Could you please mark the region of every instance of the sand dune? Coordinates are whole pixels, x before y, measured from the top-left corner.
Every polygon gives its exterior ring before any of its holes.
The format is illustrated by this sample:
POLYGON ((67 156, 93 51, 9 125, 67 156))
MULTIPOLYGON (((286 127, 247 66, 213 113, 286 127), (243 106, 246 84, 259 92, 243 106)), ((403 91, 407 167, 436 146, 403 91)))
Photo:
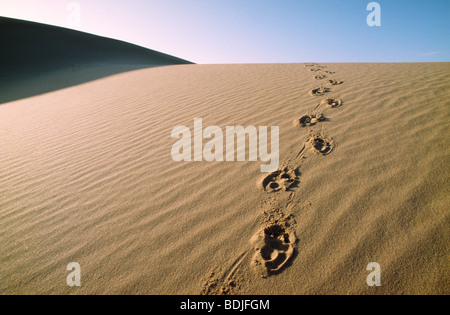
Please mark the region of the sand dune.
POLYGON ((136 70, 4 104, 0 108, 0 258, 0 294, 332 294, 449 294, 449 155, 450 63, 429 64, 314 64, 311 71, 302 64, 274 65, 179 65, 136 70), (171 157, 171 131, 175 126, 184 125, 192 128, 195 117, 202 117, 205 126, 280 126, 280 170, 270 174, 260 173, 260 162, 174 162, 171 157), (82 287, 73 289, 66 285, 66 265, 77 261, 82 267, 82 287), (367 287, 367 264, 378 261, 382 269, 382 287, 367 287), (343 81, 340 85, 317 86, 316 75, 327 75, 327 79, 343 81), (320 96, 312 96, 309 91, 326 87, 329 91, 320 96))
POLYGON ((64 88, 111 75, 132 70, 157 66, 177 64, 186 64, 190 62, 158 52, 127 43, 67 29, 36 23, 0 17, 0 41, 2 45, 0 52, 0 104, 7 102, 64 88))

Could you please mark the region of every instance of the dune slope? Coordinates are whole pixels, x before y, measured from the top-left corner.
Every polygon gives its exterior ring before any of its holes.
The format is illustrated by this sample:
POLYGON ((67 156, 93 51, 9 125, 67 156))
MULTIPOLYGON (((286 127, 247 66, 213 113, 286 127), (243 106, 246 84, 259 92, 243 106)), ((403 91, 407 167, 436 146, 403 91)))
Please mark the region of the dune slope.
POLYGON ((48 25, 0 17, 0 41, 2 45, 0 51, 0 104, 22 98, 40 94, 97 79, 110 75, 141 68, 177 64, 186 64, 190 62, 158 52, 124 42, 48 25))

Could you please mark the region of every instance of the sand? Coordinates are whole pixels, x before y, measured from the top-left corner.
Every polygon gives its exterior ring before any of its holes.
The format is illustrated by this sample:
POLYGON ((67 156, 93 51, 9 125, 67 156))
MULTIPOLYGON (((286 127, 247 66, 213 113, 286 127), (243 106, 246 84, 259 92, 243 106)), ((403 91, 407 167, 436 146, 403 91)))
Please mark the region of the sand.
MULTIPOLYGON (((0 107, 0 294, 449 294, 449 167, 450 63, 388 64, 321 64, 309 67, 302 64, 229 65, 165 65, 118 73, 48 92, 3 103, 0 107), (182 124, 191 128, 196 117, 202 117, 204 126, 280 126, 280 171, 262 175, 259 162, 174 162, 171 156, 173 128, 182 124), (67 264, 78 261, 82 270, 82 287, 70 287, 66 285, 67 264), (368 287, 366 266, 372 262, 380 263, 382 287, 368 287)), ((16 80, 10 85, 25 90, 32 81, 16 80)), ((56 71, 60 81, 64 73, 56 71)))

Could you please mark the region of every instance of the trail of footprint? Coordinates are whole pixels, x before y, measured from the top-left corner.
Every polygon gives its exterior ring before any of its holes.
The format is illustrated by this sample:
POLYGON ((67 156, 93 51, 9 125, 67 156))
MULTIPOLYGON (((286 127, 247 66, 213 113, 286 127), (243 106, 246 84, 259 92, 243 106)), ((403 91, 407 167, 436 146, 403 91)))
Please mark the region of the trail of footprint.
MULTIPOLYGON (((285 161, 283 167, 277 171, 263 177, 258 183, 258 187, 265 192, 277 193, 278 198, 274 197, 269 200, 269 210, 264 212, 264 221, 261 228, 252 239, 255 252, 252 261, 252 266, 256 273, 265 278, 282 272, 291 261, 295 258, 298 240, 295 234, 294 228, 296 224, 294 215, 288 212, 294 207, 293 202, 296 191, 291 191, 284 205, 279 205, 282 199, 286 194, 282 192, 290 191, 295 185, 299 183, 300 169, 306 154, 311 151, 318 155, 328 155, 332 153, 335 148, 335 142, 324 134, 310 131, 309 136, 300 148, 296 156, 285 161)), ((293 126, 304 127, 310 127, 326 119, 322 113, 304 115, 295 121, 293 126)), ((315 112, 322 105, 330 106, 334 108, 342 105, 342 100, 331 98, 323 101, 315 108, 315 112)), ((312 90, 310 94, 316 96, 322 95, 330 91, 329 89, 321 87, 312 90)), ((316 69, 321 66, 315 65, 316 69)))
POLYGON ((263 190, 267 192, 275 192, 276 194, 270 201, 269 210, 264 212, 264 222, 261 229, 256 233, 252 240, 254 247, 255 253, 252 260, 252 267, 258 275, 264 278, 277 274, 283 271, 296 254, 297 240, 294 230, 295 226, 295 216, 288 211, 292 208, 295 194, 295 190, 290 189, 294 182, 299 185, 300 181, 300 169, 307 153, 312 152, 318 155, 328 155, 335 149, 335 142, 321 133, 311 132, 303 144, 295 157, 291 160, 286 160, 282 168, 278 171, 265 176, 259 181, 258 186, 263 190), (290 182, 286 189, 279 189, 278 181, 282 181, 284 178, 290 182), (284 192, 291 191, 284 205, 280 205, 287 196, 284 192), (271 188, 277 188, 276 191, 271 188))
MULTIPOLYGON (((310 148, 314 153, 322 155, 327 155, 331 153, 335 146, 334 141, 325 136, 320 133, 311 132, 309 136, 303 144, 294 159, 285 161, 285 166, 274 172, 263 177, 258 183, 258 187, 262 190, 269 193, 278 193, 278 197, 271 200, 278 206, 272 205, 269 210, 264 212, 264 223, 261 228, 255 235, 252 240, 255 251, 252 261, 252 266, 256 273, 264 278, 282 272, 296 254, 297 238, 294 231, 292 220, 295 221, 295 217, 291 214, 284 214, 291 207, 295 195, 295 191, 291 192, 284 206, 280 207, 278 204, 284 195, 282 192, 290 191, 296 185, 300 183, 300 169, 304 158, 310 148)), ((294 126, 304 127, 316 125, 320 121, 325 121, 325 116, 321 113, 305 115, 294 121, 294 126)), ((319 96, 329 92, 328 88, 320 87, 311 91, 311 95, 319 96)), ((321 66, 315 65, 316 69, 321 66)))
MULTIPOLYGON (((250 241, 253 250, 244 250, 223 272, 219 267, 211 272, 209 276, 204 279, 201 294, 233 294, 240 291, 243 280, 237 276, 238 271, 249 256, 253 252, 250 265, 258 275, 264 278, 281 273, 296 257, 298 240, 295 234, 296 221, 292 210, 296 207, 293 202, 295 195, 295 189, 300 183, 300 170, 307 153, 312 152, 318 155, 327 155, 333 152, 335 145, 334 141, 322 133, 311 131, 309 135, 297 151, 292 146, 289 150, 290 153, 280 169, 261 178, 256 185, 268 195, 263 201, 265 208, 260 228, 250 241)), ((325 105, 336 108, 342 105, 342 100, 330 98, 321 102, 315 109, 315 114, 305 115, 295 121, 293 125, 301 127, 314 127, 318 122, 326 120, 323 114, 316 112, 321 105, 325 105)), ((320 96, 330 91, 328 88, 321 87, 311 90, 310 95, 320 96)), ((315 64, 309 64, 304 67, 315 67, 309 71, 318 71, 322 66, 315 64)))
MULTIPOLYGON (((292 203, 295 195, 295 191, 290 193, 289 197, 284 207, 274 207, 264 213, 266 220, 262 227, 255 235, 252 241, 255 247, 255 254, 252 261, 252 266, 258 274, 264 278, 282 272, 283 270, 294 257, 296 252, 297 240, 291 220, 296 218, 291 214, 286 215, 285 211, 292 207, 292 203)), ((258 184, 261 189, 267 192, 273 192, 286 191, 290 190, 294 183, 299 183, 300 170, 302 162, 310 148, 315 154, 322 155, 328 155, 335 149, 335 142, 322 133, 310 132, 309 136, 302 146, 293 160, 287 160, 283 168, 262 178, 258 184)), ((310 127, 326 119, 322 113, 305 115, 295 121, 293 126, 306 127, 310 127)), ((328 88, 321 87, 312 90, 310 94, 316 96, 322 95, 330 91, 328 88)), ((337 103, 342 104, 341 99, 337 103)), ((316 69, 321 67, 316 65, 316 69)), ((333 104, 333 101, 328 102, 333 104)), ((321 103, 316 108, 320 107, 321 103)))

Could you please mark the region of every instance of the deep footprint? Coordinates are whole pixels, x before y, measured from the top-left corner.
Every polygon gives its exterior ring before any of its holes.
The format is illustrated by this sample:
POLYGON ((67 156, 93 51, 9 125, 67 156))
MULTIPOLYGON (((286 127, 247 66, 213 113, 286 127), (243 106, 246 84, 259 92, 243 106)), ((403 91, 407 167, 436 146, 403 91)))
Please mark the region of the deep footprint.
POLYGON ((301 118, 297 119, 293 122, 293 125, 296 127, 304 127, 313 126, 317 124, 319 122, 325 121, 326 120, 325 116, 321 113, 317 114, 313 114, 302 116, 301 118))
POLYGON ((337 108, 342 106, 343 104, 343 103, 342 99, 330 98, 326 99, 324 99, 321 103, 321 105, 324 105, 333 108, 337 108))
POLYGON ((340 85, 344 83, 344 82, 339 80, 335 80, 331 79, 332 80, 328 80, 328 83, 335 86, 336 85, 340 85))
POLYGON ((320 134, 312 134, 310 140, 309 138, 309 142, 312 146, 316 154, 323 155, 327 155, 331 153, 334 149, 335 145, 334 141, 320 134))
POLYGON ((286 191, 288 190, 298 182, 298 177, 295 170, 290 170, 286 168, 284 169, 275 171, 264 177, 258 182, 258 188, 267 192, 271 192, 286 191))
POLYGON ((329 92, 330 90, 329 88, 323 87, 319 87, 321 88, 312 89, 314 90, 310 91, 310 95, 315 96, 323 96, 324 94, 329 92))
POLYGON ((280 272, 286 267, 286 265, 294 256, 297 239, 294 232, 287 230, 282 224, 272 224, 264 228, 256 234, 252 241, 254 243, 256 252, 252 261, 252 266, 255 270, 255 272, 263 277, 267 277, 280 272))

